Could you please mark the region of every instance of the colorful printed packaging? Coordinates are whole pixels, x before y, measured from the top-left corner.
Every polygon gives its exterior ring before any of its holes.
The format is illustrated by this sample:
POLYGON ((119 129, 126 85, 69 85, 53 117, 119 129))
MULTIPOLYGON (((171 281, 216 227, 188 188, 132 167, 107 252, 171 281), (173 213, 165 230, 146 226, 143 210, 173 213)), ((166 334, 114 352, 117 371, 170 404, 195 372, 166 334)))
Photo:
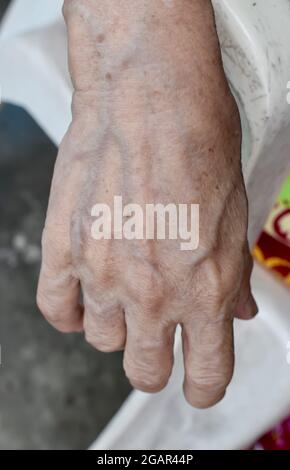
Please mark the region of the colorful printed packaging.
POLYGON ((253 255, 258 262, 265 266, 282 279, 290 286, 290 173, 287 179, 268 218, 263 231, 253 251, 253 255))

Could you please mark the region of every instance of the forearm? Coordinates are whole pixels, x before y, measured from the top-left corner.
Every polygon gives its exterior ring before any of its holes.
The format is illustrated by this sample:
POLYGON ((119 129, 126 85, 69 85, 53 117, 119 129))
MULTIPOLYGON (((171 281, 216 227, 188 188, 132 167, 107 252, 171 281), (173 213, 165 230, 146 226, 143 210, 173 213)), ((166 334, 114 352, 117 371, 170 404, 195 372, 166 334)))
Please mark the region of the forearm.
POLYGON ((91 0, 65 0, 65 16, 68 30, 70 67, 75 91, 90 94, 88 101, 92 104, 94 95, 99 105, 100 93, 119 103, 119 108, 124 110, 128 116, 128 105, 135 106, 137 115, 144 105, 153 103, 156 110, 168 109, 174 100, 179 107, 193 103, 196 110, 198 102, 205 99, 217 101, 216 89, 221 103, 230 95, 223 71, 211 2, 207 0, 109 0, 98 2, 91 0), (206 94, 203 86, 203 82, 207 83, 206 94))
MULTIPOLYGON (((94 149, 95 160, 101 151, 107 139, 115 139, 116 145, 109 153, 126 164, 127 172, 133 175, 132 184, 138 188, 141 200, 146 199, 147 187, 153 184, 152 167, 157 165, 163 177, 159 182, 162 201, 168 197, 175 200, 174 187, 180 198, 188 202, 192 197, 192 167, 188 173, 188 165, 194 165, 195 188, 199 192, 200 184, 223 188, 225 194, 232 189, 226 187, 232 176, 226 174, 223 165, 226 164, 229 172, 239 170, 240 160, 240 126, 238 112, 224 75, 211 2, 207 0, 173 0, 169 2, 158 0, 107 0, 100 2, 92 0, 66 0, 64 10, 68 29, 70 66, 75 89, 73 112, 77 140, 85 121, 86 141, 81 140, 81 145, 87 147, 89 141, 94 149), (215 166, 215 171, 209 172, 209 161, 219 158, 221 171, 215 166), (141 187, 147 175, 151 175, 143 192, 141 187), (182 188, 179 183, 182 178, 182 188)), ((216 194, 207 194, 208 202, 216 194)))

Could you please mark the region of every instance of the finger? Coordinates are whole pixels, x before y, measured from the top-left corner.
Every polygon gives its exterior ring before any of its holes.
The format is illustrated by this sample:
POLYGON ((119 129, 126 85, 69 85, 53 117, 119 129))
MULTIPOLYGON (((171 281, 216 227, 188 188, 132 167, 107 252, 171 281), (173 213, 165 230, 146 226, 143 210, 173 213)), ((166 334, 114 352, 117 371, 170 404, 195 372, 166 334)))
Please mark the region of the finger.
POLYGON ((83 310, 79 302, 80 289, 78 280, 71 273, 69 268, 65 269, 60 260, 52 265, 51 261, 49 264, 44 260, 42 264, 37 293, 37 304, 40 310, 50 324, 60 331, 66 333, 81 331, 83 326, 83 310))
POLYGON ((252 258, 248 250, 247 256, 246 265, 242 282, 236 310, 235 313, 235 317, 241 319, 246 320, 254 318, 258 312, 258 308, 252 293, 251 291, 250 280, 252 272, 253 264, 252 258))
POLYGON ((56 162, 50 195, 49 205, 47 213, 46 224, 42 238, 42 263, 37 294, 37 301, 39 308, 46 318, 54 327, 63 332, 82 331, 83 310, 79 303, 80 288, 79 281, 74 274, 72 266, 70 230, 71 224, 71 215, 75 207, 84 176, 84 171, 80 162, 75 159, 72 165, 69 159, 75 151, 68 137, 68 132, 61 145, 56 162))
POLYGON ((157 392, 165 387, 171 374, 173 363, 173 349, 174 333, 175 327, 165 327, 152 321, 146 322, 137 321, 132 315, 126 312, 126 318, 127 334, 124 358, 124 367, 126 375, 134 388, 147 392, 157 392))
POLYGON ((191 405, 197 408, 206 408, 212 406, 222 399, 232 376, 234 360, 233 345, 233 328, 231 320, 209 321, 203 318, 203 320, 187 323, 182 326, 182 333, 185 371, 184 388, 184 393, 187 400, 191 405))
POLYGON ((84 329, 87 342, 100 351, 105 352, 110 352, 122 350, 124 349, 126 338, 126 328, 123 309, 116 303, 109 305, 100 304, 84 294, 84 304, 85 308, 84 319, 84 329))

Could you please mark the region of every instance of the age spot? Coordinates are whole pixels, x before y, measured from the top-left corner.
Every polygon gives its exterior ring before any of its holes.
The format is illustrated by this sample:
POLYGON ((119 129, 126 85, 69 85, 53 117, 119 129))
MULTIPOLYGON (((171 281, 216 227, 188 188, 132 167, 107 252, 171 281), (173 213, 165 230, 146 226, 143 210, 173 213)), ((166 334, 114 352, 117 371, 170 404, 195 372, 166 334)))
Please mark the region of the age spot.
POLYGON ((105 35, 104 34, 100 34, 97 36, 97 40, 99 44, 100 43, 104 42, 105 38, 105 35))
POLYGON ((130 65, 130 61, 127 59, 126 59, 122 62, 122 66, 123 70, 127 70, 128 69, 130 65))

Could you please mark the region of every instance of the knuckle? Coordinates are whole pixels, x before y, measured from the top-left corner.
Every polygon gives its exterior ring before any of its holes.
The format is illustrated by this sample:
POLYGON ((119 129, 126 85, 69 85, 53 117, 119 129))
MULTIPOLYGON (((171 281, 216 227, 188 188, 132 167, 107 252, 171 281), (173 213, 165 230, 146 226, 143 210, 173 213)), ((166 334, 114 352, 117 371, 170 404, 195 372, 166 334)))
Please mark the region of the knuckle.
POLYGON ((154 393, 161 391, 166 385, 168 381, 168 377, 152 377, 152 375, 147 373, 141 372, 137 370, 125 368, 125 372, 127 377, 134 388, 145 392, 154 393))
POLYGON ((207 268, 206 273, 207 297, 215 310, 219 311, 225 303, 225 302, 235 296, 237 288, 240 284, 240 275, 239 270, 233 269, 229 266, 220 266, 215 263, 211 263, 211 265, 207 268))
POLYGON ((229 281, 224 279, 221 274, 217 275, 213 278, 213 275, 211 278, 210 287, 210 291, 218 298, 223 297, 230 288, 230 283, 228 282, 229 281))
POLYGON ((134 361, 130 358, 128 359, 125 353, 124 364, 124 369, 126 375, 133 387, 139 390, 146 392, 157 392, 163 389, 166 385, 168 381, 170 374, 169 366, 165 365, 165 370, 161 373, 159 367, 157 370, 153 359, 149 363, 148 359, 146 362, 135 358, 134 361))
POLYGON ((58 311, 46 297, 43 293, 38 292, 37 294, 36 301, 38 307, 41 312, 45 318, 46 318, 50 321, 56 323, 61 321, 61 316, 58 311))
POLYGON ((149 264, 142 263, 138 264, 134 264, 129 266, 126 272, 126 282, 129 292, 129 296, 133 299, 144 309, 149 312, 155 313, 160 310, 165 299, 165 286, 163 277, 158 270, 149 264))
POLYGON ((122 339, 123 338, 108 338, 100 337, 89 332, 85 332, 85 336, 86 342, 96 349, 101 352, 108 353, 122 350, 124 347, 124 343, 122 339))
POLYGON ((86 331, 85 332, 85 338, 86 342, 96 349, 98 349, 98 343, 99 343, 95 335, 92 334, 86 331))
MULTIPOLYGON (((155 285, 149 288, 145 286, 140 286, 140 290, 138 303, 141 310, 145 312, 149 317, 153 318, 159 316, 161 311, 164 304, 165 298, 163 293, 155 285)), ((150 341, 144 344, 144 348, 148 347, 150 350, 150 341)))

